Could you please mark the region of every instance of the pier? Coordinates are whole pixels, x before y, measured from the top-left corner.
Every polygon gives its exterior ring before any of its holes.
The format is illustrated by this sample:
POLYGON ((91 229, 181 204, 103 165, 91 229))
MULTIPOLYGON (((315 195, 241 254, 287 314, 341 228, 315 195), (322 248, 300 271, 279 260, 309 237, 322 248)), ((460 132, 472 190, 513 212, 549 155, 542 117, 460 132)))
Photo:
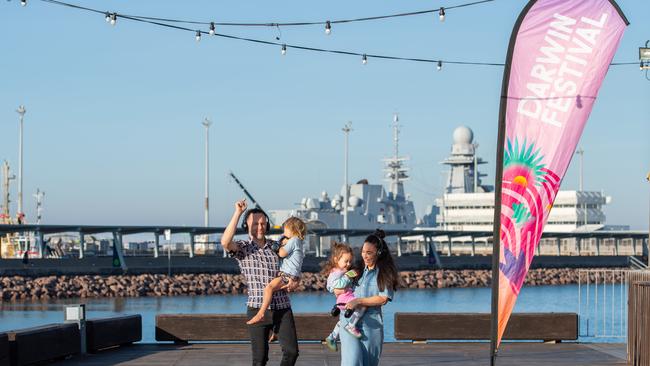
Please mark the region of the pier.
MULTIPOLYGON (((249 365, 251 356, 244 315, 194 314, 159 314, 156 318, 156 343, 139 344, 142 322, 139 315, 85 321, 82 334, 75 324, 61 324, 8 332, 11 348, 0 342, 0 365, 16 365, 55 360, 54 365, 189 365, 196 366, 220 364, 237 365, 249 365), (8 348, 10 356, 3 358, 2 351, 8 348), (40 352, 33 352, 34 347, 39 347, 40 352), (198 341, 214 343, 190 343, 198 341)), ((489 314, 395 313, 395 332, 397 341, 385 343, 381 365, 427 365, 432 364, 481 365, 489 363, 489 344, 485 341, 489 334, 489 314), (460 343, 452 340, 470 341, 460 343)), ((515 314, 499 353, 499 365, 626 365, 626 346, 622 344, 584 344, 574 343, 578 335, 577 314, 515 314), (530 340, 524 343, 510 342, 506 340, 530 340)), ((300 353, 297 365, 340 365, 340 353, 330 351, 319 342, 337 320, 326 314, 295 314, 300 353)), ((270 365, 276 364, 281 356, 281 349, 277 343, 270 346, 270 365)))
MULTIPOLYGON (((112 235, 111 247, 123 258, 127 253, 124 242, 124 236, 138 234, 151 234, 153 241, 151 248, 137 251, 137 255, 157 258, 165 254, 161 249, 160 237, 166 233, 187 236, 187 249, 182 251, 187 257, 192 258, 199 255, 196 244, 200 244, 202 254, 223 254, 219 244, 214 242, 198 242, 197 237, 224 233, 225 227, 179 226, 118 226, 96 225, 40 225, 36 224, 16 225, 0 224, 0 236, 30 233, 35 238, 37 257, 44 258, 47 252, 45 236, 67 233, 73 233, 77 236, 75 257, 82 259, 88 256, 87 244, 85 240, 85 235, 104 234, 112 235)), ((544 232, 536 255, 575 256, 594 256, 609 255, 642 256, 648 253, 648 232, 640 231, 604 231, 582 232, 544 232)), ((423 228, 408 230, 386 230, 387 237, 393 238, 392 248, 398 257, 405 253, 418 253, 424 256, 435 256, 439 253, 446 256, 463 255, 473 256, 491 254, 492 231, 466 231, 423 228)), ((361 238, 372 233, 372 230, 314 228, 309 230, 306 242, 306 252, 318 257, 324 257, 330 240, 343 237, 352 238, 361 238)), ((271 235, 278 235, 282 232, 278 226, 269 231, 271 235)), ((246 234, 240 228, 236 234, 246 234)), ((66 256, 74 256, 71 252, 66 256)))
MULTIPOLYGON (((74 357, 68 360, 54 363, 54 365, 104 366, 115 365, 143 366, 147 365, 170 366, 200 366, 217 365, 246 366, 250 365, 250 344, 216 344, 162 345, 138 345, 104 353, 74 357)), ((536 366, 585 366, 626 365, 625 344, 585 344, 567 343, 555 344, 533 343, 504 343, 497 360, 499 366, 521 365, 536 366)), ((389 343, 384 345, 381 361, 382 366, 413 366, 436 365, 472 366, 489 365, 489 343, 431 343, 423 344, 401 343, 389 343)), ((321 344, 299 344, 300 354, 296 365, 301 366, 321 365, 326 366, 340 365, 340 353, 332 353, 321 344)), ((281 349, 276 343, 270 346, 269 365, 277 365, 281 357, 281 349)))

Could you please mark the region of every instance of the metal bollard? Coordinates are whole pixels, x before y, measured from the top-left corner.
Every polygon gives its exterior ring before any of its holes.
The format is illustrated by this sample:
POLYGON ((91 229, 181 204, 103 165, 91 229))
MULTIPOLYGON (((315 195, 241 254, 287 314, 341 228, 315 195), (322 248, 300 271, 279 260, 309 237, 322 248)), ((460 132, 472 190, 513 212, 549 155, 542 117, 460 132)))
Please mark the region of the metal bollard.
POLYGON ((65 307, 64 319, 64 323, 77 323, 80 331, 80 349, 82 354, 87 353, 86 336, 86 315, 85 304, 80 304, 78 305, 71 305, 65 307))

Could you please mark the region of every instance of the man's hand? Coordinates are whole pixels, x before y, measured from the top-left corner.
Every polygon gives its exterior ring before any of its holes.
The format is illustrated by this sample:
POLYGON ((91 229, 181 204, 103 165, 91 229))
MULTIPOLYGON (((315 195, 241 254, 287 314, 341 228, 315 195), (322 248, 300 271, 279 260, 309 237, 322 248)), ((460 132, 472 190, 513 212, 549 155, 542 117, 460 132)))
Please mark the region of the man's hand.
POLYGON ((283 289, 287 291, 287 292, 291 292, 296 290, 300 284, 300 281, 292 278, 290 280, 289 278, 289 283, 281 287, 281 289, 283 289))
POLYGON ((242 199, 242 200, 236 202, 235 205, 235 213, 240 214, 244 213, 246 211, 247 207, 246 199, 242 199))

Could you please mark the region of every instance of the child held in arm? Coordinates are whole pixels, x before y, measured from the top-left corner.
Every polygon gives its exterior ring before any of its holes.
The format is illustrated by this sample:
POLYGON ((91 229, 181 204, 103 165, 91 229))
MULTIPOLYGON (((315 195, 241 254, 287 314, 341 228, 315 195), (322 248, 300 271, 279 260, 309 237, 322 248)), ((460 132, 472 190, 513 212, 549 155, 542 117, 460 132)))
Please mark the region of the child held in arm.
POLYGON ((246 323, 248 324, 254 324, 263 320, 265 311, 271 304, 273 293, 282 289, 292 279, 299 281, 301 273, 301 269, 304 257, 303 243, 306 233, 306 225, 302 220, 296 217, 289 217, 283 224, 283 237, 280 242, 280 246, 278 250, 278 254, 281 258, 281 263, 280 270, 277 277, 275 278, 265 287, 262 304, 257 314, 246 323))
MULTIPOLYGON (((342 243, 333 243, 331 249, 331 254, 330 258, 324 267, 322 273, 328 274, 327 283, 327 290, 336 294, 336 305, 339 310, 335 309, 331 312, 336 316, 341 310, 345 310, 345 304, 354 299, 355 299, 353 287, 358 274, 355 270, 350 270, 353 262, 353 250, 349 245, 342 243)), ((356 325, 363 315, 365 311, 365 307, 358 307, 350 316, 348 311, 345 315, 350 318, 344 329, 356 338, 361 338, 362 334, 357 328, 356 325)), ((337 342, 341 324, 340 320, 326 339, 327 347, 334 351, 337 351, 337 342)))

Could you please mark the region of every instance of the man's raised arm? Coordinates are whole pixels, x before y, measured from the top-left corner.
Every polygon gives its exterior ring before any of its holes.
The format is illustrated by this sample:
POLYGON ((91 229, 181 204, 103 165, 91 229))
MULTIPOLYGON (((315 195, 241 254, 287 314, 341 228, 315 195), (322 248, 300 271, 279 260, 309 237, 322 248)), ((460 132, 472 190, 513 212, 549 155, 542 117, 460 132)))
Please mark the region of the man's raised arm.
POLYGON ((238 250, 238 246, 232 241, 236 232, 238 222, 242 214, 246 211, 247 205, 245 199, 236 202, 234 212, 232 217, 221 238, 221 243, 224 251, 229 252, 234 252, 238 250))

